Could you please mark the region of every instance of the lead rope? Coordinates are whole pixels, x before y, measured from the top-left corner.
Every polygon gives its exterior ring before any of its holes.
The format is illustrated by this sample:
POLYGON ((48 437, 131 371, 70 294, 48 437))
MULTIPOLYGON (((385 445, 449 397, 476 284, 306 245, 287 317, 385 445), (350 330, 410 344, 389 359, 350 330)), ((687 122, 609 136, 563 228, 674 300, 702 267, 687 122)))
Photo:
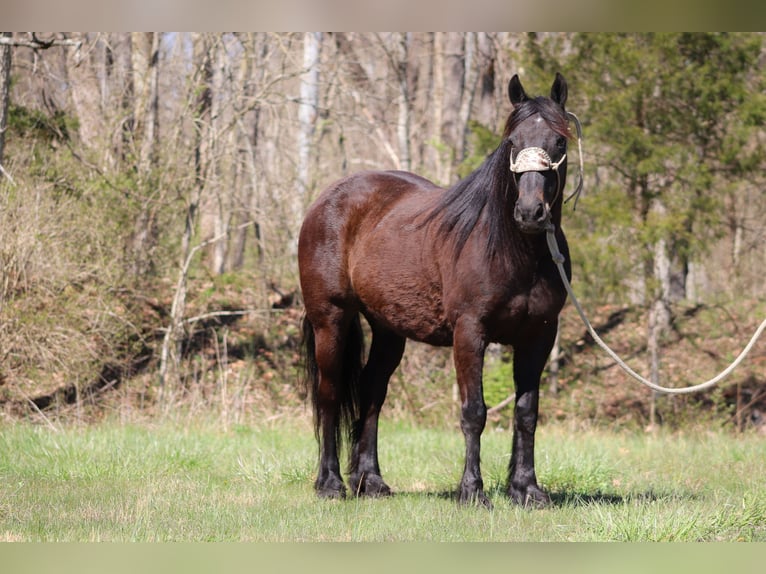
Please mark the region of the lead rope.
POLYGON ((564 201, 565 204, 570 201, 574 196, 575 201, 573 205, 573 211, 575 211, 583 188, 584 163, 582 151, 582 129, 578 118, 574 113, 567 111, 566 114, 569 119, 573 120, 576 126, 578 150, 579 168, 579 174, 578 183, 575 189, 564 201))
POLYGON ((759 326, 746 346, 732 364, 714 378, 696 385, 680 388, 669 388, 660 386, 651 382, 637 373, 620 358, 598 335, 586 316, 569 283, 563 265, 565 259, 559 250, 555 235, 555 226, 549 221, 546 227, 546 239, 552 257, 558 269, 559 273, 567 292, 579 315, 593 339, 623 370, 639 382, 656 391, 669 394, 686 394, 700 391, 712 387, 730 374, 741 362, 750 351, 757 340, 766 328, 766 318, 759 326))

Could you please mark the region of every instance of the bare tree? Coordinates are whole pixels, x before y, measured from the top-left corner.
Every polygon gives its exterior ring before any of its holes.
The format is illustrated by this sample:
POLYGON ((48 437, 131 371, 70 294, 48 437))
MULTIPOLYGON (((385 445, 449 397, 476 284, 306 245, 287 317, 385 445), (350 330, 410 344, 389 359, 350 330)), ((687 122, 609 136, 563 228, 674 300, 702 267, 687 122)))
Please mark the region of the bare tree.
MULTIPOLYGON (((2 44, 0 47, 0 177, 8 177, 8 175, 3 167, 5 140, 5 134, 8 123, 9 97, 12 55, 12 46, 8 44, 2 44)), ((9 32, 2 32, 2 38, 12 39, 12 33, 9 32)))
MULTIPOLYGON (((210 156, 209 176, 206 185, 209 189, 205 199, 210 203, 209 212, 213 220, 213 236, 226 238, 230 223, 230 203, 232 192, 232 182, 230 170, 231 165, 230 156, 231 152, 230 137, 233 132, 225 128, 228 120, 231 86, 230 78, 231 70, 228 49, 223 36, 218 36, 214 44, 212 79, 211 118, 208 132, 210 156)), ((224 274, 228 241, 222 240, 212 243, 211 271, 217 275, 224 274)))
POLYGON ((14 38, 12 32, 1 32, 0 37, 0 177, 11 178, 3 166, 5 154, 5 139, 8 122, 10 99, 10 86, 12 63, 12 51, 14 47, 23 47, 35 50, 45 50, 55 46, 74 46, 79 49, 80 41, 56 38, 49 40, 39 39, 35 34, 30 34, 30 38, 14 38))
MULTIPOLYGON (((505 86, 505 82, 497 82, 496 73, 497 53, 498 49, 493 34, 482 32, 477 34, 477 54, 480 65, 478 70, 479 74, 477 90, 478 100, 476 115, 478 121, 494 130, 497 122, 497 102, 498 98, 497 87, 498 83, 505 86)), ((501 94, 506 90, 502 89, 501 94)))
MULTIPOLYGON (((237 84, 243 96, 235 104, 235 136, 236 157, 234 178, 235 210, 233 216, 238 227, 249 220, 256 220, 259 209, 258 200, 258 178, 256 164, 256 152, 258 145, 258 134, 260 111, 260 105, 254 101, 256 88, 260 79, 254 75, 263 74, 263 68, 258 66, 258 71, 254 70, 254 64, 262 53, 258 48, 263 45, 262 35, 249 33, 237 36, 244 52, 239 65, 237 84)), ((233 239, 229 254, 229 264, 231 269, 241 269, 244 265, 248 234, 251 227, 247 226, 238 229, 233 239)), ((256 225, 256 235, 259 229, 256 225)))
POLYGON ((430 136, 435 178, 440 183, 445 183, 448 179, 447 165, 444 161, 440 148, 443 138, 443 134, 445 99, 444 95, 446 87, 445 82, 445 33, 438 32, 434 34, 432 47, 433 73, 432 108, 431 134, 430 136))
POLYGON ((392 39, 393 47, 389 49, 385 41, 378 36, 379 41, 388 59, 395 78, 397 89, 397 108, 398 112, 396 126, 399 161, 400 169, 412 170, 411 146, 411 90, 409 73, 410 69, 410 52, 412 41, 412 33, 396 33, 392 39))
POLYGON ((69 55, 66 68, 67 78, 71 86, 67 93, 69 97, 71 106, 78 119, 78 127, 77 132, 80 141, 84 147, 95 155, 99 155, 98 163, 103 163, 105 159, 105 150, 102 137, 105 132, 106 122, 103 114, 99 113, 101 109, 101 90, 97 58, 98 45, 103 41, 99 34, 82 34, 77 37, 82 43, 82 49, 76 50, 69 55))
POLYGON ((432 139, 436 151, 432 156, 436 162, 436 180, 443 184, 450 184, 454 178, 456 166, 465 158, 469 128, 469 120, 473 111, 473 104, 479 77, 479 55, 477 51, 477 33, 436 33, 433 45, 434 71, 432 139), (450 153, 445 157, 445 150, 450 153))
POLYGON ((462 91, 455 137, 456 159, 455 163, 459 164, 465 159, 469 130, 469 120, 471 116, 475 93, 479 76, 479 55, 477 51, 477 34, 473 32, 467 32, 464 38, 462 91))
POLYGON ((154 32, 140 32, 131 34, 132 53, 131 52, 134 117, 133 135, 136 142, 136 163, 139 181, 145 181, 152 169, 156 167, 158 160, 159 112, 159 93, 158 86, 160 70, 159 61, 160 45, 162 34, 154 32))
POLYGON ((149 255, 157 241, 157 210, 159 206, 157 199, 158 191, 152 180, 152 175, 158 164, 159 132, 159 54, 161 38, 161 33, 132 33, 132 79, 135 92, 133 137, 138 190, 141 208, 136 220, 133 242, 134 275, 143 276, 151 269, 152 259, 149 255))
POLYGON ((303 38, 303 60, 298 107, 298 145, 297 188, 296 202, 294 206, 295 221, 290 223, 297 224, 302 215, 306 198, 311 188, 310 175, 311 146, 315 131, 318 111, 319 91, 320 57, 322 38, 322 32, 306 32, 303 38))

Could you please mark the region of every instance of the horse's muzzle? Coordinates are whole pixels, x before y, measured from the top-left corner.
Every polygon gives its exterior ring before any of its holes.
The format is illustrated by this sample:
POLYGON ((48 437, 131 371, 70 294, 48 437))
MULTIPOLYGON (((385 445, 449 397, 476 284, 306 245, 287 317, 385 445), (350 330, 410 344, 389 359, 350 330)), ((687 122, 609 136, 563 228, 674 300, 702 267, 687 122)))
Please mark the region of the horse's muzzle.
POLYGON ((543 232, 550 217, 550 208, 540 200, 526 204, 517 201, 514 211, 514 219, 522 232, 530 234, 538 234, 543 232))

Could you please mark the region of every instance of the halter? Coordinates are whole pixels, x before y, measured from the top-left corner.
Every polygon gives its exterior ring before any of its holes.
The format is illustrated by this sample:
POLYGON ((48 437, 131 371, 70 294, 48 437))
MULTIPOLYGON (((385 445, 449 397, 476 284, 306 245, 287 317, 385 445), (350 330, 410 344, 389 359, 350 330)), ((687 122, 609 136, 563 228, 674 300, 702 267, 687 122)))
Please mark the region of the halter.
MULTIPOLYGON (((549 171, 555 171, 557 178, 557 193, 553 204, 562 190, 560 174, 558 170, 559 166, 566 160, 567 156, 565 152, 557 162, 553 162, 548 153, 543 149, 539 147, 528 147, 523 149, 517 154, 515 163, 513 156, 513 148, 511 149, 510 160, 510 171, 515 174, 520 174, 531 171, 536 171, 540 172, 549 171)), ((572 119, 576 125, 579 156, 580 160, 578 185, 573 193, 565 199, 565 203, 575 197, 575 203, 573 209, 576 209, 578 199, 583 186, 583 165, 581 141, 582 137, 581 125, 576 115, 570 112, 566 112, 568 118, 572 119)))
POLYGON ((561 164, 566 160, 567 155, 565 152, 557 162, 553 162, 547 152, 543 149, 539 147, 528 147, 521 150, 517 155, 515 163, 513 157, 513 149, 511 150, 510 159, 510 171, 515 174, 520 174, 532 171, 542 172, 547 171, 555 171, 557 179, 556 195, 551 203, 555 203, 561 191, 561 178, 558 169, 561 164))

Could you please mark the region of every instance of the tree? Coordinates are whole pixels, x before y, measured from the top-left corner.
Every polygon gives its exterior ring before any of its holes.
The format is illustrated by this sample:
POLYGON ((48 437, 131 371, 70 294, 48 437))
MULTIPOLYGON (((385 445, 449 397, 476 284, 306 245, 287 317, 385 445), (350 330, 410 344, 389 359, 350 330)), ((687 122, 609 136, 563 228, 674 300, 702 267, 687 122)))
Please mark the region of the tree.
MULTIPOLYGON (((5 141, 5 135, 8 123, 8 116, 9 96, 11 73, 11 61, 12 49, 11 45, 3 44, 0 47, 0 177, 7 177, 3 164, 5 141)), ((12 39, 12 33, 8 32, 3 32, 1 37, 5 39, 12 39)))
POLYGON ((322 39, 322 32, 308 32, 304 34, 303 47, 303 63, 300 86, 300 94, 298 114, 299 127, 298 136, 297 203, 294 210, 295 224, 302 218, 305 202, 310 190, 310 171, 311 149, 317 121, 319 97, 320 56, 322 39))
POLYGON ((30 38, 14 38, 12 32, 1 32, 0 37, 0 178, 11 178, 3 166, 6 132, 8 125, 12 61, 12 52, 14 47, 23 47, 35 50, 44 50, 56 46, 75 46, 79 48, 81 42, 64 39, 41 40, 34 34, 30 34, 30 38))
POLYGON ((436 146, 437 158, 436 181, 446 185, 454 182, 455 168, 465 159, 469 129, 469 122, 473 109, 474 98, 479 80, 480 60, 477 50, 477 33, 435 33, 433 46, 434 68, 434 91, 432 131, 432 142, 436 146), (450 159, 446 161, 439 157, 439 148, 444 146, 450 151, 450 159))
MULTIPOLYGON (((571 56, 561 62, 577 88, 574 92, 588 112, 583 122, 598 164, 612 183, 601 184, 624 190, 621 198, 632 217, 632 229, 621 231, 638 248, 630 254, 642 262, 641 292, 648 311, 647 343, 652 381, 659 379, 660 339, 670 324, 673 300, 685 296, 689 265, 726 231, 723 214, 726 196, 741 180, 761 169, 763 150, 754 137, 762 125, 766 109, 756 65, 761 52, 762 37, 742 34, 711 33, 659 34, 576 34, 571 40, 571 56)), ((532 41, 532 57, 540 67, 550 67, 553 46, 532 41)), ((623 252, 632 252, 628 243, 623 252)))
POLYGON ((160 69, 159 56, 162 34, 157 32, 143 33, 131 33, 132 45, 132 88, 135 93, 134 104, 132 134, 138 190, 141 202, 141 207, 135 226, 133 239, 134 273, 139 276, 145 275, 151 267, 151 258, 147 257, 157 240, 157 192, 152 188, 155 184, 154 174, 158 166, 159 158, 159 79, 160 69))

